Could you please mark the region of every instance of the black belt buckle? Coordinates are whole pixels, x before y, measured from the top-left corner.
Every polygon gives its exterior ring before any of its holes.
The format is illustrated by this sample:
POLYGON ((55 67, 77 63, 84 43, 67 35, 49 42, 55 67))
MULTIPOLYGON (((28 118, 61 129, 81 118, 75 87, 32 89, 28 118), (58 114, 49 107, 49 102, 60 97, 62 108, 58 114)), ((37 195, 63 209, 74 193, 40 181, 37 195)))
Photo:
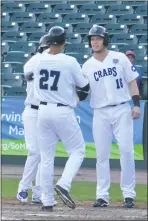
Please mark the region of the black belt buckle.
POLYGON ((34 109, 38 110, 39 108, 39 107, 35 105, 31 105, 31 108, 34 109))

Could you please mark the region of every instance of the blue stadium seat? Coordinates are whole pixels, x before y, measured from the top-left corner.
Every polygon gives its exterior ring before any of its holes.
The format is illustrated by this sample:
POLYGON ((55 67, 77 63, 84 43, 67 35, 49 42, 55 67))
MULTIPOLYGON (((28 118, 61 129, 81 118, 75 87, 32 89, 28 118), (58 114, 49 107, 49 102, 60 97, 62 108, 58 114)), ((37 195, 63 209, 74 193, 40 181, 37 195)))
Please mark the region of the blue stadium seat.
POLYGON ((142 86, 140 92, 142 101, 143 100, 148 100, 148 78, 147 77, 143 77, 142 80, 142 86))
POLYGON ((13 44, 12 44, 10 48, 10 51, 16 52, 16 51, 20 52, 31 53, 35 53, 36 51, 36 45, 34 43, 30 42, 17 42, 13 44))
POLYGON ((104 7, 105 6, 103 6, 99 4, 100 5, 92 4, 85 4, 87 5, 82 5, 79 10, 80 13, 83 13, 89 15, 95 15, 97 13, 104 14, 106 10, 104 7))
POLYGON ((7 12, 12 12, 10 13, 17 12, 24 12, 25 10, 26 9, 24 4, 23 3, 15 2, 6 2, 6 3, 2 5, 2 11, 7 12))
POLYGON ((18 63, 16 62, 20 63, 23 63, 27 61, 30 57, 30 54, 23 52, 17 52, 9 51, 4 60, 4 62, 11 63, 18 63))
POLYGON ((27 37, 25 33, 21 32, 17 32, 13 31, 14 32, 7 32, 3 33, 2 38, 3 41, 8 42, 12 42, 23 41, 27 41, 27 37))
POLYGON ((17 31, 19 30, 19 27, 17 23, 16 22, 8 21, 3 21, 2 19, 2 32, 6 32, 17 31))
POLYGON ((9 21, 10 19, 10 17, 8 13, 4 12, 2 12, 2 19, 1 17, 2 21, 9 21))
POLYGON ((46 28, 44 24, 40 22, 30 22, 28 23, 27 22, 23 23, 20 27, 20 31, 27 33, 40 32, 45 32, 46 28))
POLYGON ((122 52, 124 53, 129 50, 133 51, 137 54, 143 56, 147 55, 146 54, 146 48, 142 45, 134 44, 130 44, 128 45, 124 45, 122 48, 122 52))
POLYGON ((114 44, 109 44, 108 49, 109 50, 115 51, 119 52, 119 48, 118 45, 114 44))
POLYGON ((9 85, 13 87, 13 86, 16 87, 22 87, 23 85, 23 79, 22 75, 14 74, 3 74, 2 77, 2 85, 9 85))
POLYGON ((6 42, 2 42, 1 50, 2 54, 4 54, 8 53, 9 49, 10 48, 8 43, 6 42))
POLYGON ((89 23, 79 23, 75 26, 74 31, 75 32, 81 34, 88 34, 89 30, 92 28, 93 24, 89 23))
POLYGON ((26 98, 26 87, 12 87, 10 88, 6 91, 5 96, 25 96, 26 98))
POLYGON ((84 1, 86 0, 82 1, 78 0, 79 1, 68 1, 68 3, 71 3, 78 6, 78 7, 84 5, 92 3, 94 3, 94 1, 92 0, 84 1))
POLYGON ((117 34, 113 36, 111 40, 111 43, 118 44, 124 44, 122 45, 127 44, 137 44, 138 40, 136 36, 135 35, 125 34, 117 34))
POLYGON ((125 5, 129 5, 133 7, 136 7, 140 5, 145 5, 146 7, 146 1, 122 1, 122 4, 125 5))
POLYGON ((7 85, 2 85, 0 86, 1 88, 1 96, 6 96, 7 95, 7 91, 13 86, 7 85))
MULTIPOLYGON (((51 5, 52 7, 58 4, 61 4, 61 0, 57 1, 51 1, 47 0, 49 1, 43 0, 40 1, 51 5)), ((67 1, 62 0, 63 5, 65 3, 66 5, 67 1)))
POLYGON ((64 3, 58 4, 53 8, 53 11, 54 13, 63 14, 76 13, 77 12, 77 8, 75 4, 74 6, 72 2, 70 3, 64 4, 66 3, 62 4, 64 3))
POLYGON ((127 25, 142 24, 144 23, 144 20, 142 16, 134 14, 129 15, 131 14, 127 15, 124 15, 120 16, 119 20, 118 18, 118 23, 127 25))
POLYGON ((40 13, 45 13, 43 12, 47 13, 48 11, 48 13, 52 11, 52 9, 50 5, 50 0, 49 3, 40 2, 36 2, 29 4, 29 5, 26 9, 27 12, 40 13))
POLYGON ((67 44, 65 48, 65 53, 73 52, 76 53, 74 52, 88 54, 90 53, 90 49, 88 44, 78 43, 76 44, 67 44))
POLYGON ((148 40, 148 36, 147 35, 143 35, 139 40, 139 44, 147 46, 148 40))
POLYGON ((97 24, 97 23, 101 25, 108 24, 108 23, 111 24, 109 23, 115 24, 117 20, 115 16, 110 14, 97 14, 93 16, 92 17, 90 20, 91 23, 97 24))
POLYGON ((82 42, 85 44, 88 44, 88 36, 87 38, 88 32, 87 34, 83 36, 82 42))
POLYGON ((65 54, 67 54, 67 55, 75 57, 79 64, 82 65, 83 64, 88 60, 89 56, 88 54, 78 53, 70 52, 65 54))
POLYGON ((112 5, 108 8, 107 12, 108 14, 112 14, 118 16, 119 16, 127 14, 133 14, 133 10, 134 11, 132 7, 130 6, 123 5, 121 4, 122 5, 114 4, 116 5, 112 5))
POLYGON ((81 36, 81 35, 77 33, 69 33, 67 34, 66 43, 81 43, 81 39, 82 41, 81 36))
POLYGON ((147 12, 148 8, 148 4, 147 6, 145 5, 141 5, 137 7, 135 11, 135 14, 143 16, 148 16, 148 10, 147 12))
POLYGON ((15 12, 11 17, 11 21, 18 22, 18 23, 25 22, 32 22, 36 20, 36 18, 34 14, 32 13, 34 12, 15 12))
POLYGON ((13 62, 11 63, 10 61, 9 65, 10 64, 13 70, 13 73, 21 74, 25 74, 24 73, 23 69, 24 63, 20 63, 16 62, 17 63, 13 62))
POLYGON ((148 59, 147 55, 143 56, 142 54, 142 56, 138 55, 136 57, 136 64, 142 66, 144 66, 146 63, 147 65, 148 59))
POLYGON ((1 69, 1 73, 2 75, 5 74, 12 74, 13 69, 11 65, 12 64, 2 63, 1 69))
POLYGON ((140 67, 142 72, 142 76, 145 77, 147 77, 148 79, 148 72, 147 65, 142 66, 140 67))
POLYGON ((75 24, 85 22, 83 23, 89 22, 89 18, 86 14, 76 13, 70 13, 72 14, 68 14, 63 18, 63 22, 72 23, 70 24, 75 24))
POLYGON ((130 34, 139 35, 147 35, 147 25, 145 24, 135 24, 137 25, 133 25, 129 31, 130 34))
POLYGON ((60 23, 56 22, 55 23, 51 23, 46 26, 46 32, 48 32, 51 27, 55 26, 59 26, 63 27, 66 31, 66 33, 72 33, 73 32, 73 28, 72 24, 65 23, 61 22, 63 23, 58 22, 60 23))
POLYGON ((104 27, 106 27, 110 35, 113 35, 123 33, 128 33, 128 29, 126 25, 116 24, 108 24, 104 27))
POLYGON ((31 36, 28 37, 28 41, 38 43, 41 37, 47 33, 44 32, 35 32, 29 35, 31 36))
POLYGON ((45 23, 58 22, 62 22, 62 18, 60 14, 56 14, 53 12, 49 13, 42 13, 38 16, 36 21, 45 23))
MULTIPOLYGON (((27 7, 30 3, 31 4, 35 2, 38 2, 38 0, 29 1, 27 0, 28 1, 23 0, 19 0, 19 3, 21 3, 25 5, 26 6, 27 4, 27 7)), ((8 1, 9 1, 10 0, 8 0, 8 1)), ((16 0, 16 1, 17 1, 18 0, 16 0)))
POLYGON ((95 1, 96 4, 100 4, 106 7, 107 8, 112 5, 117 4, 118 4, 118 5, 122 3, 119 1, 95 1))

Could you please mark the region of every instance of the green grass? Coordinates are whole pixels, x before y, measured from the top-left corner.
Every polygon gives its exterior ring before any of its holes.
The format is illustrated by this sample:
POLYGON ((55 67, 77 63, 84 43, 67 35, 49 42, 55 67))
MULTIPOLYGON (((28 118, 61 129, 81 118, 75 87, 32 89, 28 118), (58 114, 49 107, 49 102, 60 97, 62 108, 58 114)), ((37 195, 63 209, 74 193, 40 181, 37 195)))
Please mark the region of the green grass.
MULTIPOLYGON (((96 197, 95 195, 96 191, 96 183, 94 182, 73 182, 72 187, 71 195, 75 200, 94 201, 96 197)), ((17 179, 2 179, 2 187, 1 185, 2 193, 2 198, 16 198, 16 194, 18 186, 19 180, 17 179)), ((147 185, 141 184, 137 184, 136 187, 136 194, 137 192, 136 202, 143 203, 145 203, 146 205, 147 199, 147 185)), ((112 184, 110 190, 110 201, 114 202, 123 200, 119 184, 112 184)), ((31 196, 31 192, 30 190, 29 196, 31 196)))

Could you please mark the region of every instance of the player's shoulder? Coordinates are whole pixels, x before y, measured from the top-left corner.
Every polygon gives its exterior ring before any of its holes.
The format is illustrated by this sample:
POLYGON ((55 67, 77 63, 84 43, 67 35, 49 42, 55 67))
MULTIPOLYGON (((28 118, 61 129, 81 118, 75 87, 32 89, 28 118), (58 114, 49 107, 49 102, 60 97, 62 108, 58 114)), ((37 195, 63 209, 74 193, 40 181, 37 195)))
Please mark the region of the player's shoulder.
POLYGON ((29 63, 31 63, 37 60, 39 56, 40 58, 41 54, 39 53, 37 53, 31 57, 27 62, 26 64, 29 63))
POLYGON ((123 59, 127 56, 124 54, 124 53, 116 51, 109 50, 110 56, 114 58, 123 59))
POLYGON ((73 63, 77 62, 76 58, 70 55, 64 54, 62 54, 63 58, 71 62, 75 62, 73 63))

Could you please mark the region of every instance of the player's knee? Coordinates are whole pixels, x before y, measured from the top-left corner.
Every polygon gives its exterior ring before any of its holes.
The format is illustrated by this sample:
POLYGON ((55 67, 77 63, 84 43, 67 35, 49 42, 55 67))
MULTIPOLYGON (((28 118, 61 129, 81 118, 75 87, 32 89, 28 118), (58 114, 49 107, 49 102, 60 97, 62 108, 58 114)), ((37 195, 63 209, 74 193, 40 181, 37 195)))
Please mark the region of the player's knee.
POLYGON ((73 151, 69 152, 69 156, 72 155, 74 155, 83 160, 85 156, 85 148, 79 148, 75 149, 73 151))
POLYGON ((103 154, 99 153, 97 155, 97 162, 100 163, 101 163, 105 161, 109 161, 110 155, 111 154, 105 154, 101 153, 103 154))
POLYGON ((134 152, 134 150, 133 145, 128 143, 128 145, 126 144, 127 145, 123 144, 119 144, 119 147, 120 153, 130 153, 134 152))
POLYGON ((36 158, 40 158, 40 153, 36 151, 32 150, 29 150, 28 152, 28 156, 34 156, 36 158))
POLYGON ((125 151, 121 151, 120 153, 121 157, 122 158, 126 159, 127 161, 130 160, 128 161, 133 160, 134 160, 134 151, 128 151, 130 152, 125 151))

